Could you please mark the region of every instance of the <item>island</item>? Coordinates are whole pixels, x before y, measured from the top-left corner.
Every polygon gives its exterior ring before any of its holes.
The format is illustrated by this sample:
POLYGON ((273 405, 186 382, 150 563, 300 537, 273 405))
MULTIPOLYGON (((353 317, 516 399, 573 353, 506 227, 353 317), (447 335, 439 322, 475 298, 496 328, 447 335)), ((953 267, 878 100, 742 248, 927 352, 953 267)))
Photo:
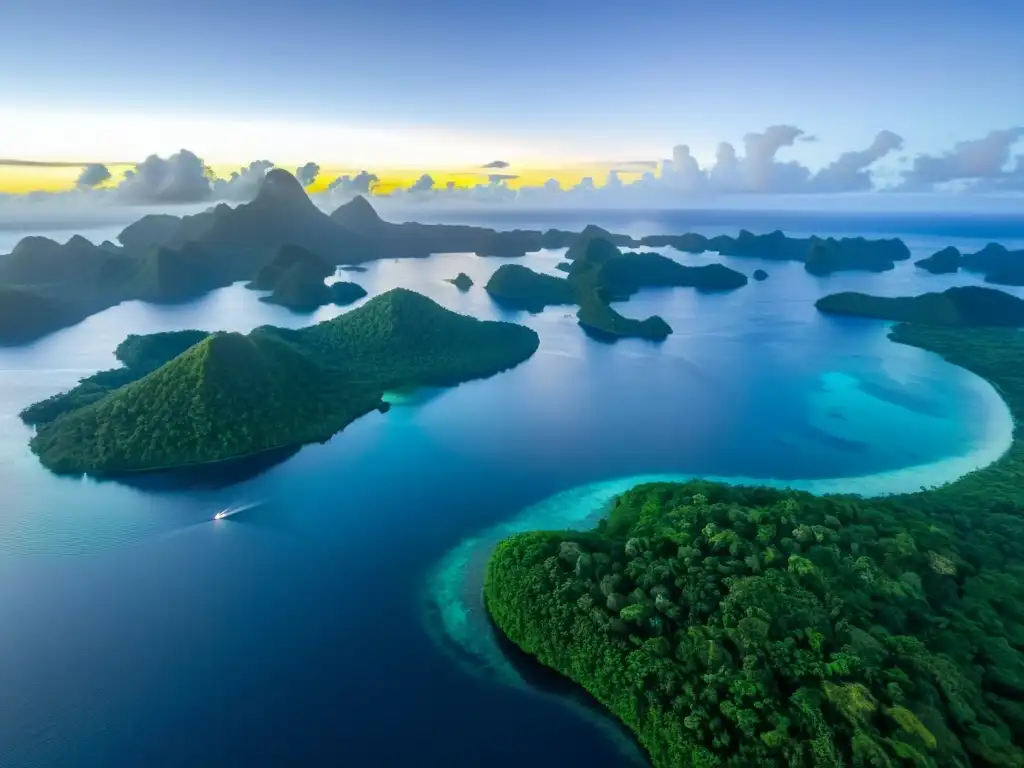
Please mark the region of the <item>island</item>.
POLYGON ((485 290, 500 306, 510 309, 518 309, 536 313, 551 305, 577 304, 576 295, 572 285, 565 279, 539 273, 519 264, 502 264, 492 275, 485 286, 485 290))
MULTIPOLYGON (((339 317, 299 330, 263 326, 246 335, 220 332, 202 338, 159 367, 79 407, 39 416, 41 405, 26 410, 40 427, 29 445, 45 466, 57 473, 110 475, 179 468, 223 461, 305 443, 325 441, 359 416, 382 407, 382 393, 389 389, 446 386, 499 373, 528 359, 540 343, 534 331, 512 323, 481 321, 446 310, 422 295, 396 288, 339 317)), ((180 336, 172 341, 182 344, 189 339, 180 336)))
POLYGON ((933 325, 962 326, 1024 326, 1024 300, 995 289, 975 286, 950 288, 940 293, 928 293, 912 297, 878 297, 856 292, 846 292, 828 295, 818 300, 815 306, 824 313, 933 325))
POLYGON ((1024 250, 1011 251, 1001 244, 989 243, 977 252, 971 253, 961 253, 957 248, 947 247, 927 258, 915 262, 917 266, 935 274, 955 273, 960 269, 969 272, 982 274, 987 283, 1014 286, 1024 285, 1024 250))
POLYGON ((928 257, 915 262, 915 266, 923 269, 933 274, 945 274, 957 272, 960 266, 961 258, 961 252, 955 247, 950 246, 940 250, 928 257))
POLYGON ((685 266, 657 253, 622 253, 610 240, 597 236, 600 228, 590 227, 586 247, 577 250, 567 268, 567 277, 563 278, 538 273, 522 265, 504 264, 493 275, 484 288, 501 306, 538 312, 551 305, 578 304, 577 319, 588 335, 607 341, 617 338, 637 337, 661 341, 673 331, 661 317, 653 316, 642 321, 626 318, 609 305, 614 301, 624 301, 643 288, 668 287, 693 287, 702 292, 728 291, 747 285, 746 276, 720 264, 693 267, 685 266))
MULTIPOLYGON (((1024 764, 1024 612, 1024 518, 1024 440, 1018 430, 1010 451, 994 464, 942 487, 911 494, 868 499, 704 482, 645 484, 620 496, 593 531, 527 531, 501 541, 488 561, 484 589, 485 606, 498 629, 520 649, 583 687, 634 734, 656 768, 692 766, 991 766, 1024 764)), ((929 350, 988 379, 1003 395, 1018 425, 1024 420, 1024 339, 1017 329, 898 325, 889 332, 893 341, 929 350)))
POLYGON ((0 288, 0 344, 13 345, 29 343, 57 330, 79 322, 89 314, 67 302, 18 289, 0 288))
POLYGON ((756 269, 753 273, 753 279, 760 282, 765 280, 768 278, 768 274, 765 270, 761 269, 756 269))
POLYGON ((688 253, 716 252, 726 256, 753 257, 769 260, 803 262, 809 273, 822 276, 838 271, 857 270, 880 272, 893 269, 895 262, 908 259, 911 253, 903 241, 895 238, 874 240, 862 238, 823 238, 815 236, 808 238, 790 238, 779 230, 763 235, 757 235, 742 229, 736 237, 722 235, 709 238, 695 233, 679 235, 654 235, 641 238, 640 244, 652 247, 669 246, 688 253))
POLYGON ((607 303, 595 298, 583 300, 577 314, 577 321, 587 335, 600 341, 611 342, 621 338, 640 338, 658 342, 663 341, 673 330, 661 316, 654 315, 642 320, 638 320, 625 317, 619 313, 607 303))
POLYGON ((341 281, 337 281, 328 286, 330 294, 330 303, 341 306, 351 304, 368 295, 367 291, 361 286, 353 282, 341 281))
POLYGON ((461 291, 466 291, 474 285, 473 281, 465 272, 460 272, 455 278, 449 279, 449 282, 456 286, 461 291))

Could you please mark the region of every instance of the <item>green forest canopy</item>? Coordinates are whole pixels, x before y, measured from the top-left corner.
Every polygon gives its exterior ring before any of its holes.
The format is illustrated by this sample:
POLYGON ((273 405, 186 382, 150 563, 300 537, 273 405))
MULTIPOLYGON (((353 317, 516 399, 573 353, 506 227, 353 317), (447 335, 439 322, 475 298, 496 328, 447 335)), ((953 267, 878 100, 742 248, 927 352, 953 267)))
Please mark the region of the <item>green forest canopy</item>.
MULTIPOLYGON (((906 495, 869 499, 697 482, 640 486, 620 497, 608 517, 592 532, 535 532, 516 535, 500 543, 488 565, 485 592, 489 612, 502 631, 522 649, 582 685, 635 733, 656 766, 1023 766, 1024 755, 1024 440, 1019 438, 998 462, 941 488, 906 495)), ((1018 423, 1024 414, 1024 336, 1012 329, 957 329, 901 325, 892 330, 894 340, 931 350, 989 380, 1001 390, 1018 423)))

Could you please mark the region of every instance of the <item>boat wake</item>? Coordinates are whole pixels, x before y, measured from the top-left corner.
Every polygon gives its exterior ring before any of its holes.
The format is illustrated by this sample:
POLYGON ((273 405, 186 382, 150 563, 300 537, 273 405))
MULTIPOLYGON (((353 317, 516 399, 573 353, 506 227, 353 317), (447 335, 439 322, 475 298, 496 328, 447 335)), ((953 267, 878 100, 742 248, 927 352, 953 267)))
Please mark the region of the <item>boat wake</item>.
POLYGON ((216 520, 221 520, 251 509, 261 506, 264 502, 263 500, 236 506, 228 507, 217 512, 212 519, 216 520))

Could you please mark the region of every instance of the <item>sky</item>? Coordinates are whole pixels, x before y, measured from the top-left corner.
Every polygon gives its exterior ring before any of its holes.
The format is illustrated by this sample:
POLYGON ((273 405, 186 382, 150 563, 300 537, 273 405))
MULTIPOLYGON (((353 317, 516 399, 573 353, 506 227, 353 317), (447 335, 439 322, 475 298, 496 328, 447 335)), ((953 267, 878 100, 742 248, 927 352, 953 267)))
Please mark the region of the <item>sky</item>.
POLYGON ((4 0, 0 19, 0 193, 74 188, 86 162, 109 168, 108 187, 151 154, 166 158, 186 148, 222 178, 257 159, 294 170, 310 161, 321 168, 310 188, 322 192, 336 176, 372 171, 378 193, 407 189, 426 173, 435 185, 540 186, 551 178, 567 189, 589 176, 601 187, 608 181, 634 181, 683 144, 703 170, 717 165, 721 141, 750 154, 745 137, 785 126, 801 131, 777 146, 777 157, 817 173, 845 153, 869 149, 884 130, 900 138, 870 163, 873 183, 919 187, 922 176, 902 178, 918 158, 947 156, 957 145, 1007 130, 1005 168, 1010 170, 1021 145, 1014 128, 1024 125, 1024 47, 1019 44, 1024 4, 997 0, 861 0, 858 4, 833 0, 749 0, 556 3, 549 0, 462 0, 349 2, 341 0, 146 0, 4 0))

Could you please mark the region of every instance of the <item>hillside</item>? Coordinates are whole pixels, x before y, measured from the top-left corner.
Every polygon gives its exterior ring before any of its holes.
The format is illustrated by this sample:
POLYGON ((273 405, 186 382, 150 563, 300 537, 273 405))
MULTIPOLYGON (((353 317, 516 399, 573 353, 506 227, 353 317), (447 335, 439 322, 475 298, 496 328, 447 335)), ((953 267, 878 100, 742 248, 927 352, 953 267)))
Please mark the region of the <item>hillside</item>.
POLYGON ((81 321, 88 313, 69 303, 35 294, 24 290, 0 288, 0 344, 19 344, 28 343, 59 329, 81 321))
POLYGON ((247 287, 256 290, 275 290, 285 273, 294 271, 321 282, 335 273, 335 268, 323 258, 302 247, 290 243, 279 248, 273 257, 259 269, 247 287))
MULTIPOLYGON (((535 332, 510 323, 485 322, 453 313, 411 290, 395 289, 338 318, 299 331, 265 326, 247 335, 220 333, 204 338, 144 377, 100 393, 90 387, 58 397, 28 409, 26 418, 42 424, 31 445, 44 465, 57 472, 113 474, 211 462, 256 453, 272 448, 325 440, 363 413, 379 406, 384 389, 449 385, 498 373, 529 358, 539 345, 535 332)), ((195 338, 127 339, 122 353, 131 359, 154 360, 195 338)))
POLYGON ((932 325, 961 326, 1024 326, 1024 301, 996 289, 969 286, 951 288, 941 293, 928 293, 913 297, 877 297, 855 292, 832 294, 818 300, 815 307, 826 313, 932 325))
POLYGON ((58 394, 23 409, 20 416, 25 423, 36 426, 52 422, 60 415, 86 406, 98 401, 114 390, 139 379, 160 367, 209 335, 206 331, 185 330, 144 335, 130 335, 115 349, 115 357, 122 362, 124 367, 102 371, 82 379, 74 388, 67 392, 58 394))
POLYGON ((110 397, 65 416, 39 431, 31 445, 45 465, 57 472, 116 473, 217 461, 291 444, 325 439, 356 417, 377 406, 380 394, 364 388, 348 388, 296 348, 268 334, 218 334, 205 339, 151 374, 118 390, 110 397))
POLYGON ((531 312, 540 312, 548 305, 577 304, 575 291, 567 279, 541 274, 519 264, 503 264, 493 274, 485 285, 485 289, 490 296, 503 307, 524 310, 531 312))

